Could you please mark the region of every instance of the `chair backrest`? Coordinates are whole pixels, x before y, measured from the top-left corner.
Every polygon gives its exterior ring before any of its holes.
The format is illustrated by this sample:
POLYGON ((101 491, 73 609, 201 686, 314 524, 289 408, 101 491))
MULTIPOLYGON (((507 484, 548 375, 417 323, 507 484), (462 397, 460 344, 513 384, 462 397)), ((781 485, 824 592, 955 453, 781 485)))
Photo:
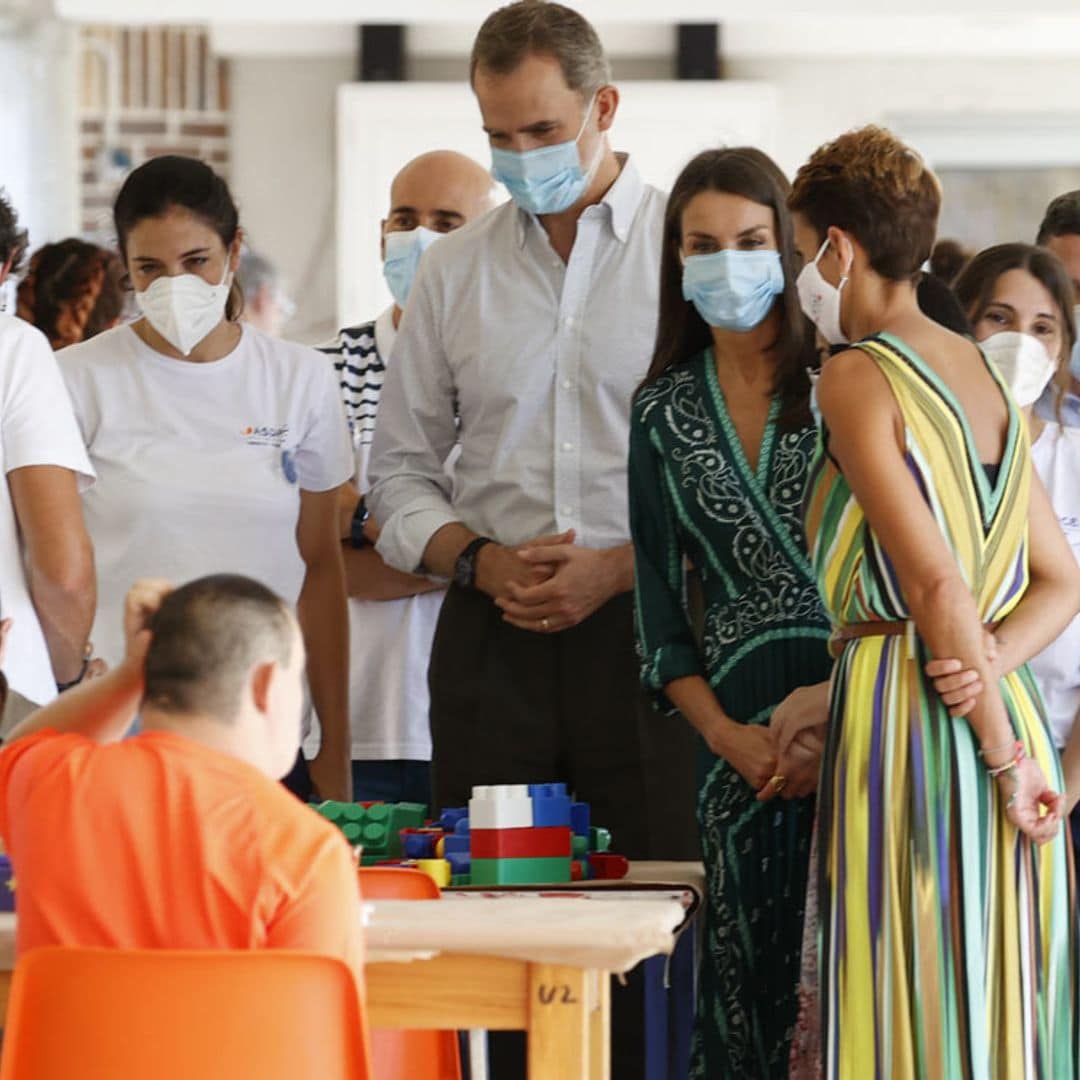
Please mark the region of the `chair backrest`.
POLYGON ((241 951, 122 950, 50 947, 28 951, 16 964, 0 1065, 0 1080, 124 1080, 141 1076, 160 1080, 292 1080, 308 1076, 328 1080, 371 1080, 366 1027, 354 976, 342 961, 329 957, 277 950, 241 951))
POLYGON ((365 899, 439 899, 441 895, 440 889, 432 877, 421 871, 409 867, 373 866, 360 869, 360 888, 365 899))
MULTIPOLYGON (((372 1060, 375 1076, 380 1080, 460 1080, 461 1072, 457 1033, 453 1031, 373 1029, 371 1033, 372 1060)), ((391 899, 402 900, 421 900, 440 899, 440 888, 429 875, 411 867, 362 867, 359 872, 361 892, 365 900, 391 899)))

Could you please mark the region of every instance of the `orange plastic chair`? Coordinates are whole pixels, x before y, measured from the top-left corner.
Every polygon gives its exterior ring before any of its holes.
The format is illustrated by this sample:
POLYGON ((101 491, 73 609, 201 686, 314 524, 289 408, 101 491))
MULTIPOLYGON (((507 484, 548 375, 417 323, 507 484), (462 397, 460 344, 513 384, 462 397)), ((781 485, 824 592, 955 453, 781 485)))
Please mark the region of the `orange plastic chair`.
MULTIPOLYGON (((441 1030, 406 1030, 372 1029, 371 1034, 371 1052, 374 1074, 380 1080, 461 1080, 461 1071, 457 1032, 441 1030)), ((440 899, 440 889, 430 876, 413 868, 375 867, 360 868, 360 889, 365 900, 391 899, 410 900, 440 899)))
POLYGON ((48 947, 32 950, 19 959, 15 969, 0 1066, 0 1080, 133 1080, 141 1077, 168 1080, 296 1080, 300 1077, 318 1077, 322 1080, 371 1080, 365 1023, 354 977, 342 960, 290 951, 211 951, 133 950, 48 947))

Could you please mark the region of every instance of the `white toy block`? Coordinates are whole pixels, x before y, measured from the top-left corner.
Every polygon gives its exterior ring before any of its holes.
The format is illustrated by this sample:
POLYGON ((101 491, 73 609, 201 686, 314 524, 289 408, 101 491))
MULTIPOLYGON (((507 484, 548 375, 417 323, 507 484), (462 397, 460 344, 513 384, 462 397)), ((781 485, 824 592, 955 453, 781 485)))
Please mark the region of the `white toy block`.
POLYGON ((470 829, 496 829, 531 828, 533 823, 532 801, 527 785, 484 785, 473 787, 469 806, 469 817, 470 829))

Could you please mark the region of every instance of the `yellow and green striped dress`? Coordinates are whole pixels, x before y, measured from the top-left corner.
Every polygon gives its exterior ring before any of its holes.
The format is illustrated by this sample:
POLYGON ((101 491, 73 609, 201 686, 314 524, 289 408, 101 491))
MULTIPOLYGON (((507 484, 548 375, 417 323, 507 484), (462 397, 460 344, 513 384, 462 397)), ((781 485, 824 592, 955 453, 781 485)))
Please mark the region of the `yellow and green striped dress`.
MULTIPOLYGON (((950 717, 922 672, 929 653, 911 626, 907 635, 857 638, 846 643, 835 668, 829 731, 819 798, 820 1003, 825 1076, 845 1080, 1073 1078, 1077 1076, 1075 904, 1066 833, 1039 849, 1008 824, 995 782, 987 777, 970 724, 950 717)), ((956 400, 934 371, 900 340, 886 333, 858 344, 889 382, 906 424, 906 459, 987 623, 1005 619, 1027 588, 1027 519, 1032 468, 1026 426, 1011 400, 1008 444, 994 483, 980 464, 969 427, 956 400)), ((911 619, 893 567, 833 460, 820 446, 808 490, 805 524, 818 583, 834 625, 911 619)), ((1000 689, 1018 737, 1057 790, 1062 790, 1061 772, 1037 691, 1025 667, 1003 678, 1000 689)))

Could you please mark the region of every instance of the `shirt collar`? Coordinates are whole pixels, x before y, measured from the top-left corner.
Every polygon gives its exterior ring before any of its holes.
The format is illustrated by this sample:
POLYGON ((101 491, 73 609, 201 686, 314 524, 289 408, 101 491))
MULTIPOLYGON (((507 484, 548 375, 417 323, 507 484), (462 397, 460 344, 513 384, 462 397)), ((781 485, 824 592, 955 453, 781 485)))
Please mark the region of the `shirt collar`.
MULTIPOLYGON (((616 179, 596 206, 605 216, 616 239, 623 243, 627 241, 633 221, 645 193, 645 184, 635 164, 627 154, 619 153, 615 155, 622 167, 616 179)), ((518 247, 524 246, 529 225, 536 220, 534 215, 516 206, 516 226, 518 247)), ((586 207, 581 214, 588 214, 594 207, 586 207)))
POLYGON ((376 350, 381 360, 386 361, 389 357, 396 339, 398 332, 394 325, 393 318, 394 304, 387 308, 376 318, 374 326, 374 334, 376 350))

